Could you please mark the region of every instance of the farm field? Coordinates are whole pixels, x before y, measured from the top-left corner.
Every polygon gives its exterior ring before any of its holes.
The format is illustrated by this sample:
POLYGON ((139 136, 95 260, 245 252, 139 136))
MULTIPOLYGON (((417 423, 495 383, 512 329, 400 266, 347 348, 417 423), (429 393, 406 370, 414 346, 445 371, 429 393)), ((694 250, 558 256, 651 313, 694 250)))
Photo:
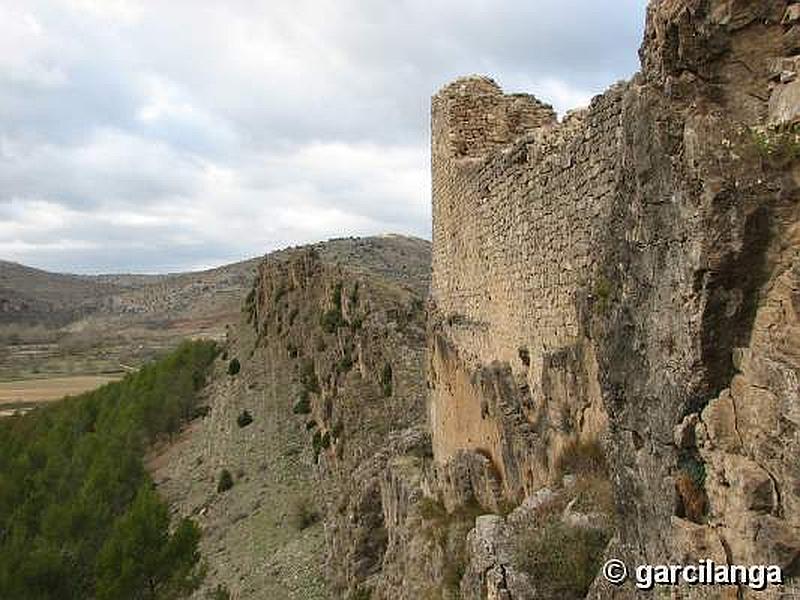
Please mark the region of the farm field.
POLYGON ((122 374, 115 376, 83 376, 61 377, 0 382, 0 417, 9 416, 18 411, 25 412, 39 404, 58 400, 68 395, 74 395, 91 390, 121 378, 122 374))

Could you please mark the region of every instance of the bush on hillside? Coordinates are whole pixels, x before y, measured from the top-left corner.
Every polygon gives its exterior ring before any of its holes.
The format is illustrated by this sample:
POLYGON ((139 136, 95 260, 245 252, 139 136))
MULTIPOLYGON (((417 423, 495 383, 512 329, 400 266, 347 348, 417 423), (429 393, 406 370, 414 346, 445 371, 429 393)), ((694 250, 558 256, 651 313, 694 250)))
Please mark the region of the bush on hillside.
POLYGON ((578 475, 607 475, 608 469, 605 456, 605 452, 599 441, 595 439, 587 440, 572 439, 563 449, 556 463, 557 470, 562 474, 568 473, 578 475))
POLYGON ((245 410, 239 414, 237 418, 237 424, 239 428, 243 428, 247 426, 253 422, 253 418, 249 411, 245 410))
POLYGON ((227 371, 228 375, 233 376, 237 375, 241 371, 241 366, 240 362, 237 358, 233 358, 229 363, 227 371))
POLYGON ((541 527, 525 531, 517 538, 515 550, 517 560, 522 569, 536 581, 541 591, 546 597, 581 598, 585 596, 601 565, 603 554, 610 535, 604 530, 589 528, 572 527, 558 520, 553 520, 541 527))
POLYGON ((383 368, 381 375, 381 387, 384 397, 390 397, 393 392, 393 372, 391 364, 386 363, 383 368))
POLYGON ((311 413, 311 408, 309 396, 308 392, 304 390, 302 394, 294 404, 292 409, 294 414, 299 415, 305 415, 311 413))
POLYGON ((218 584, 213 590, 209 590, 206 595, 208 600, 231 600, 231 595, 227 588, 221 584, 218 584))
POLYGON ((229 490, 234 486, 234 482, 233 477, 229 470, 223 469, 220 474, 218 481, 217 488, 217 493, 223 493, 229 490))
POLYGON ((289 520, 292 527, 299 531, 301 531, 313 525, 319 521, 320 515, 310 498, 306 496, 299 496, 294 499, 290 509, 289 520))

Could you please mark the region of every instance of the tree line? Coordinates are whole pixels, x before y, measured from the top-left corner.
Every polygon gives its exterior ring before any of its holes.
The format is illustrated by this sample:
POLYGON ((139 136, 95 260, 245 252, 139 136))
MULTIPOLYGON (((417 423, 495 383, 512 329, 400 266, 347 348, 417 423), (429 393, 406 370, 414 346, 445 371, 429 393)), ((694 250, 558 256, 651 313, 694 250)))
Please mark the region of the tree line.
POLYGON ((0 420, 0 598, 7 600, 83 600, 168 599, 184 597, 198 586, 204 573, 198 550, 200 531, 189 518, 171 524, 167 505, 159 498, 143 464, 146 449, 160 437, 176 433, 196 413, 197 394, 218 351, 213 341, 186 342, 165 358, 102 388, 35 410, 26 415, 0 420))

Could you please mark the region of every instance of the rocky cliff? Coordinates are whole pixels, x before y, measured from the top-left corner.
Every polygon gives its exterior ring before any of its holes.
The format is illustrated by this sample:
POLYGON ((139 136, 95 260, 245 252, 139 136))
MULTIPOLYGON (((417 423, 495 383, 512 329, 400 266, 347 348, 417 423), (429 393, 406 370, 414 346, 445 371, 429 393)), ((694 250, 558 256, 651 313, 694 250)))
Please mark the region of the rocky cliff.
POLYGON ((229 327, 227 344, 207 394, 207 410, 178 440, 154 455, 151 465, 159 488, 179 513, 193 515, 204 528, 203 553, 210 567, 205 586, 196 597, 228 591, 236 598, 453 598, 466 562, 466 537, 476 515, 462 508, 449 515, 433 491, 433 463, 426 409, 428 391, 424 374, 426 341, 425 310, 430 258, 428 241, 391 237, 339 240, 270 254, 260 266, 252 288, 244 303, 241 321, 229 327), (219 486, 223 471, 230 473, 232 487, 219 486))
MULTIPOLYGON (((529 95, 505 95, 493 81, 482 77, 463 78, 443 88, 432 101, 433 253, 429 327, 430 415, 435 460, 441 472, 458 471, 474 464, 471 490, 486 510, 529 501, 541 488, 559 488, 565 462, 577 447, 603 447, 619 525, 607 554, 632 564, 709 559, 738 564, 777 563, 793 576, 800 566, 800 472, 797 465, 800 353, 799 187, 800 181, 800 4, 784 1, 654 0, 649 7, 640 73, 558 122, 550 109, 529 95)), ((498 589, 518 598, 506 582, 492 583, 486 570, 476 575, 486 594, 498 589)), ((606 588, 598 581, 591 594, 621 597, 633 592, 628 588, 606 588)))

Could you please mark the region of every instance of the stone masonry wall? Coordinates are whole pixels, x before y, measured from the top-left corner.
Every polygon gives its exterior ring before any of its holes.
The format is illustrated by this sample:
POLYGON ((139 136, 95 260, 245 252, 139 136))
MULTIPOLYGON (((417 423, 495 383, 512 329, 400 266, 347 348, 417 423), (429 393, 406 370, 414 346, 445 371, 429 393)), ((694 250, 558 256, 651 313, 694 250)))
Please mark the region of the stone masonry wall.
MULTIPOLYGON (((507 363, 522 385, 528 385, 531 405, 541 405, 546 399, 543 370, 552 357, 584 342, 575 294, 595 287, 596 248, 603 230, 596 225, 606 219, 615 187, 620 139, 622 85, 595 99, 588 110, 571 114, 562 124, 554 121, 552 110, 531 97, 525 98, 538 118, 527 118, 524 129, 506 126, 509 116, 504 101, 522 102, 521 95, 503 96, 498 86, 482 77, 462 79, 444 88, 433 100, 433 262, 431 296, 441 333, 455 344, 467 369, 456 385, 463 391, 455 395, 435 386, 432 418, 436 456, 445 461, 461 448, 477 448, 490 454, 506 479, 528 488, 543 480, 542 464, 515 467, 519 473, 505 473, 512 461, 503 460, 498 420, 480 418, 480 401, 460 401, 470 395, 471 371, 495 361, 507 363), (498 135, 483 144, 474 137, 484 123, 491 123, 496 131, 516 131, 518 137, 500 147, 498 135)), ((599 430, 600 417, 581 425, 581 429, 599 430)), ((434 363, 443 354, 433 351, 434 363)))

